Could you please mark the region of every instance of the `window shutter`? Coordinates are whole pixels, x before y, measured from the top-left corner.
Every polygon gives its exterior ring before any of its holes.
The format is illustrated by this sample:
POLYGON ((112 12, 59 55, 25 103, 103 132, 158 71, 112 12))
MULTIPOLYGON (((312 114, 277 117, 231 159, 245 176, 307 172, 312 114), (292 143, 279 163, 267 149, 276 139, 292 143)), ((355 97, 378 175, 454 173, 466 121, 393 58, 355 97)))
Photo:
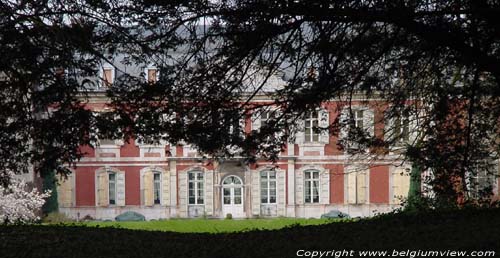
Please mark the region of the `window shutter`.
POLYGON ((260 215, 260 197, 261 199, 260 192, 260 173, 256 170, 252 175, 252 214, 258 216, 256 215, 260 215))
POLYGON ((106 171, 100 171, 102 172, 98 172, 97 179, 97 188, 98 186, 97 193, 97 205, 100 206, 108 206, 109 204, 109 199, 108 201, 109 195, 108 174, 106 171))
POLYGON ((321 198, 320 201, 322 204, 329 204, 330 202, 330 179, 330 175, 329 170, 324 170, 320 175, 320 183, 321 187, 320 198, 321 198))
POLYGON ((374 136, 374 111, 371 109, 368 108, 364 110, 363 117, 363 124, 364 128, 363 128, 368 135, 372 137, 374 136))
POLYGON ((401 203, 401 198, 407 198, 409 190, 410 179, 410 175, 406 172, 404 168, 396 168, 394 169, 393 178, 393 202, 397 204, 401 203))
POLYGON ((387 141, 392 141, 396 135, 394 130, 395 124, 395 120, 393 117, 389 117, 388 113, 385 117, 384 132, 384 140, 387 141))
POLYGON ((125 206, 125 173, 123 172, 117 172, 116 175, 116 186, 117 190, 116 201, 117 206, 125 206))
MULTIPOLYGON (((275 121, 279 121, 279 120, 283 114, 282 110, 278 108, 274 110, 273 109, 274 117, 277 120, 275 121)), ((275 135, 276 138, 281 138, 284 134, 283 128, 282 130, 278 131, 275 135)), ((281 123, 277 122, 278 125, 281 123)))
POLYGON ((322 108, 322 109, 319 110, 318 115, 318 124, 321 130, 320 133, 319 138, 319 142, 326 144, 330 143, 329 142, 329 124, 330 126, 329 119, 329 113, 327 109, 322 108))
POLYGON ((205 196, 204 200, 205 206, 205 211, 207 215, 212 215, 213 213, 213 195, 214 197, 213 190, 214 186, 213 184, 214 176, 214 172, 212 171, 208 171, 204 173, 205 179, 205 183, 204 192, 205 196))
POLYGON ((348 177, 347 175, 348 182, 347 186, 348 190, 348 203, 351 204, 355 204, 356 202, 356 172, 354 171, 348 171, 348 177))
POLYGON ((258 110, 254 110, 254 112, 252 114, 251 119, 252 123, 251 124, 252 126, 251 130, 259 131, 261 126, 261 112, 258 110))
POLYGON ((147 206, 151 206, 154 204, 153 191, 153 175, 152 171, 147 171, 143 173, 143 187, 144 205, 147 206))
POLYGON ((301 172, 296 174, 296 203, 300 205, 303 204, 304 204, 304 193, 305 189, 304 184, 304 173, 303 171, 301 172))
POLYGON ((239 129, 238 131, 240 132, 240 136, 243 137, 245 136, 245 119, 246 115, 244 115, 239 119, 238 123, 239 129))
POLYGON ((411 114, 409 117, 409 144, 414 145, 414 144, 417 139, 419 132, 419 123, 418 114, 411 114))
POLYGON ((63 177, 59 177, 57 188, 58 198, 58 203, 60 207, 69 207, 73 206, 73 174, 70 174, 65 180, 63 177))
POLYGON ((305 139, 305 122, 304 117, 300 117, 296 120, 295 125, 296 129, 295 136, 295 142, 296 144, 300 144, 304 143, 305 139))
POLYGON ((277 211, 278 216, 285 216, 286 211, 285 210, 285 203, 286 199, 285 186, 286 182, 285 177, 285 172, 277 169, 276 173, 277 181, 276 180, 277 194, 277 200, 278 208, 277 206, 278 213, 277 211))
POLYGON ((366 174, 363 170, 362 172, 358 172, 356 173, 357 189, 357 203, 360 204, 366 203, 367 186, 366 181, 366 174))
POLYGON ((162 184, 162 205, 167 205, 169 204, 170 196, 170 181, 169 174, 166 170, 166 172, 163 172, 161 176, 162 184))
POLYGON ((349 118, 350 118, 349 112, 349 108, 345 107, 347 108, 343 108, 340 114, 339 122, 340 128, 340 132, 339 138, 344 140, 347 139, 350 126, 349 118))

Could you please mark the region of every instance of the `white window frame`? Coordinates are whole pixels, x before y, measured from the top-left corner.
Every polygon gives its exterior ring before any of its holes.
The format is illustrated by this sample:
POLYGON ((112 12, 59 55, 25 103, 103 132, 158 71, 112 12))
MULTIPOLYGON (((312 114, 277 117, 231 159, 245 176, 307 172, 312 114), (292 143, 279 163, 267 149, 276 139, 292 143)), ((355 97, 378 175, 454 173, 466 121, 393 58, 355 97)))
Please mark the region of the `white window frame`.
POLYGON ((159 171, 153 171, 153 205, 161 205, 162 203, 162 173, 159 171), (156 187, 156 183, 155 176, 158 175, 158 188, 156 187), (158 190, 158 201, 157 203, 156 196, 156 190, 158 190))
POLYGON ((276 204, 277 202, 277 175, 276 171, 266 170, 260 172, 260 180, 261 188, 260 199, 262 204, 276 204), (265 192, 265 196, 263 196, 262 188, 263 182, 266 186, 267 191, 265 192), (274 189, 271 188, 271 183, 274 182, 274 189), (274 178, 270 178, 272 173, 274 173, 274 178), (274 190, 274 195, 271 194, 271 190, 274 190), (274 203, 272 200, 273 195, 274 197, 274 203), (265 178, 263 178, 263 175, 265 175, 265 178))
POLYGON ((319 143, 320 136, 320 132, 318 131, 319 121, 319 112, 315 110, 316 111, 311 111, 306 113, 304 119, 304 143, 308 144, 311 143, 319 143), (307 131, 308 127, 310 130, 310 134, 308 135, 307 131), (316 137, 316 140, 313 139, 316 137))
POLYGON ((154 82, 158 82, 159 80, 160 73, 158 68, 154 66, 149 66, 145 68, 144 71, 145 74, 144 77, 146 81, 147 82, 149 83, 150 82, 149 77, 149 71, 151 70, 155 70, 156 72, 156 78, 154 82))
POLYGON ((303 172, 304 174, 304 203, 307 204, 320 204, 321 202, 321 182, 320 171, 315 169, 308 169, 303 172), (314 201, 314 181, 317 181, 317 201, 314 201), (308 194, 306 190, 308 183, 309 185, 309 194, 310 198, 308 202, 307 197, 308 194), (306 174, 310 173, 310 178, 306 178, 306 174), (317 174, 317 178, 314 178, 314 174, 317 174))
POLYGON ((110 86, 114 84, 115 80, 115 67, 109 64, 105 64, 101 66, 99 72, 99 82, 98 84, 100 89, 108 87, 110 87, 106 85, 104 75, 104 70, 110 69, 111 71, 111 79, 110 86))
POLYGON ((205 203, 205 197, 204 199, 205 189, 204 185, 205 181, 205 177, 204 172, 200 171, 190 171, 189 170, 187 180, 188 178, 188 189, 187 193, 188 197, 188 204, 191 205, 204 205, 205 203), (193 183, 194 199, 194 203, 191 203, 190 194, 191 190, 190 185, 190 183, 193 183), (201 191, 201 195, 200 196, 199 189, 198 185, 200 182, 202 187, 201 191), (190 174, 194 174, 194 179, 190 179, 190 174), (202 179, 200 179, 200 175, 202 175, 202 179), (200 201, 201 198, 201 203, 200 201))
POLYGON ((117 199, 117 177, 117 173, 113 172, 107 172, 108 186, 108 201, 109 205, 116 205, 117 199), (113 188, 113 199, 111 197, 111 191, 113 188), (113 175, 114 179, 112 181, 111 179, 111 175, 113 175), (113 187, 111 187, 111 185, 113 182, 113 187), (113 200, 113 204, 112 201, 112 199, 113 200))

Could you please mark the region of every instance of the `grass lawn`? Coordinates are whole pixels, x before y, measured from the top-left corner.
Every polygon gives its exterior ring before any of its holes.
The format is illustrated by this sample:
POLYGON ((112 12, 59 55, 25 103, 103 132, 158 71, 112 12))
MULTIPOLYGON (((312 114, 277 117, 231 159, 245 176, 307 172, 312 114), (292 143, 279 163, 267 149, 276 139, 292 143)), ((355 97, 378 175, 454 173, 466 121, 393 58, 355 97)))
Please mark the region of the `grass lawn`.
POLYGON ((333 222, 335 220, 321 219, 309 219, 287 218, 277 218, 273 219, 251 219, 233 220, 205 219, 175 219, 155 221, 133 222, 94 222, 76 223, 76 225, 123 228, 127 229, 144 230, 167 231, 191 233, 214 233, 237 232, 268 229, 266 230, 280 229, 286 227, 298 225, 304 226, 309 225, 319 225, 333 222))

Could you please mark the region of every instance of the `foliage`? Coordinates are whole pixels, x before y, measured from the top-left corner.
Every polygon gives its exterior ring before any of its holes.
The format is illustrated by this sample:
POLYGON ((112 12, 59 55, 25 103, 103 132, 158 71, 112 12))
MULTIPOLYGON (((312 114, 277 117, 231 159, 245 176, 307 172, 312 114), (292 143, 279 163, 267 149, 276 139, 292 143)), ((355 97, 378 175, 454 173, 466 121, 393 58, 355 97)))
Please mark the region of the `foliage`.
POLYGON ((53 213, 58 211, 58 195, 56 183, 57 185, 57 183, 54 170, 50 172, 45 174, 45 176, 43 179, 42 186, 42 190, 43 192, 48 191, 52 194, 45 199, 45 203, 42 207, 42 212, 47 215, 49 215, 53 213))
POLYGON ((13 177, 9 186, 7 187, 0 185, 0 223, 8 224, 17 223, 23 223, 35 221, 39 219, 37 214, 44 203, 46 198, 50 195, 50 191, 41 194, 36 188, 29 189, 24 180, 13 177))
MULTIPOLYGON (((293 227, 270 231, 254 231, 239 233, 193 233, 189 234, 183 233, 131 230, 103 227, 59 226, 0 226, 0 257, 151 257, 290 257, 295 257, 297 250, 389 250, 454 250, 487 250, 500 251, 498 228, 500 224, 500 209, 491 210, 457 210, 445 212, 434 212, 384 215, 373 219, 364 219, 354 222, 344 222, 302 227, 293 227)), ((227 223, 233 221, 222 221, 227 223)))
MULTIPOLYGON (((97 146, 99 138, 136 138, 148 142, 190 143, 211 158, 241 155, 253 161, 260 156, 275 161, 288 140, 292 141, 304 114, 328 100, 338 100, 352 113, 353 99, 383 99, 383 119, 408 115, 419 127, 418 135, 406 145, 402 156, 434 174, 425 181, 433 186, 432 190, 442 202, 454 203, 473 198, 470 181, 481 171, 494 172, 494 162, 484 162, 486 158, 497 159, 500 106, 498 90, 500 81, 498 2, 485 0, 409 1, 372 0, 368 1, 154 1, 9 1, 0 3, 0 86, 4 89, 0 94, 0 137, 3 149, 0 153, 0 178, 4 186, 9 185, 8 169, 16 171, 27 170, 26 161, 42 172, 56 170, 60 175, 69 173, 67 167, 82 157, 85 151, 80 146, 97 146), (93 113, 84 106, 92 88, 101 83, 95 75, 104 62, 111 62, 118 52, 124 56, 123 65, 155 64, 162 75, 157 83, 146 83, 141 76, 123 72, 107 92, 113 112, 93 113), (281 107, 262 129, 245 136, 237 128, 238 121, 273 105, 281 107), (253 104, 256 95, 263 95, 273 101, 253 104)), ((347 139, 372 147, 373 154, 384 153, 397 137, 387 137, 383 131, 371 135, 361 130, 350 130, 347 139)), ((342 125, 353 123, 351 118, 315 130, 328 130, 337 133, 342 125)), ((349 145, 339 140, 341 150, 349 145)))

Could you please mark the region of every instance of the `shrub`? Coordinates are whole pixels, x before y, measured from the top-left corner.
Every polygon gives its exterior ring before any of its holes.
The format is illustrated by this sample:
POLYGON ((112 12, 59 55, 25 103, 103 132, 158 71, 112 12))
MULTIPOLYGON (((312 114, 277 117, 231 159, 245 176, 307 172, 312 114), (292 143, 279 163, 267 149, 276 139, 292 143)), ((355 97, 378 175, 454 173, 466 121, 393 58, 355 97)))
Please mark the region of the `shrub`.
POLYGON ((231 213, 227 213, 225 217, 225 219, 230 220, 232 219, 232 214, 231 213))
POLYGON ((52 212, 42 219, 42 222, 49 223, 62 223, 74 221, 66 215, 67 214, 56 212, 52 212))

